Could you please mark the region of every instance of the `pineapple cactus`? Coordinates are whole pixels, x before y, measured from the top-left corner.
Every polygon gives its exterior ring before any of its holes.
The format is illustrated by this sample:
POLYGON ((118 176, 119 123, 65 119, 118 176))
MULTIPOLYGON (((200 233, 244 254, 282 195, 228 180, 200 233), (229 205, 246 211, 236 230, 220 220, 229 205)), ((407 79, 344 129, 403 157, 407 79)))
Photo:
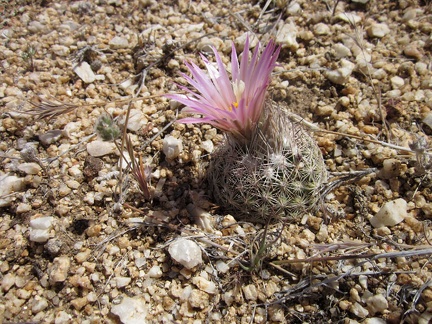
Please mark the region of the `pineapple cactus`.
POLYGON ((239 63, 234 45, 232 46, 230 79, 218 52, 214 49, 216 66, 203 56, 207 71, 203 71, 194 63, 186 63, 193 77, 182 74, 188 83, 196 89, 197 93, 185 87, 180 86, 187 94, 170 94, 166 96, 187 106, 183 111, 203 115, 198 117, 189 117, 177 121, 184 123, 208 123, 226 133, 226 142, 214 153, 207 175, 210 190, 217 203, 239 220, 262 223, 278 220, 291 221, 298 221, 306 211, 318 204, 322 187, 327 180, 327 171, 320 150, 311 136, 297 123, 291 120, 281 107, 268 99, 267 91, 280 49, 271 40, 261 53, 259 42, 250 57, 249 53, 249 40, 247 36, 242 57, 239 63))
POLYGON ((266 223, 270 221, 281 220, 289 222, 299 221, 307 211, 315 207, 319 203, 321 188, 327 180, 327 172, 320 149, 308 132, 295 122, 274 103, 270 103, 264 120, 256 129, 253 139, 246 146, 228 137, 226 143, 220 147, 214 154, 207 175, 209 187, 216 202, 237 219, 251 222, 266 223))

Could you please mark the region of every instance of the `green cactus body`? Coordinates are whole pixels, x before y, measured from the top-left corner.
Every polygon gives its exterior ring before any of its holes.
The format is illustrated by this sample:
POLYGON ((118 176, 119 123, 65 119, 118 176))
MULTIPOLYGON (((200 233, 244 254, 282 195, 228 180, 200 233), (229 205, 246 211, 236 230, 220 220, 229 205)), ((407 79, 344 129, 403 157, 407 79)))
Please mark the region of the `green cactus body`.
POLYGON ((252 140, 245 143, 229 137, 225 144, 220 147, 214 155, 208 171, 208 180, 210 188, 216 202, 238 220, 265 223, 269 221, 282 220, 292 222, 300 220, 305 213, 316 206, 320 199, 320 193, 323 185, 327 180, 327 170, 320 150, 312 137, 297 123, 291 120, 288 115, 273 103, 267 103, 266 112, 254 133, 252 140))

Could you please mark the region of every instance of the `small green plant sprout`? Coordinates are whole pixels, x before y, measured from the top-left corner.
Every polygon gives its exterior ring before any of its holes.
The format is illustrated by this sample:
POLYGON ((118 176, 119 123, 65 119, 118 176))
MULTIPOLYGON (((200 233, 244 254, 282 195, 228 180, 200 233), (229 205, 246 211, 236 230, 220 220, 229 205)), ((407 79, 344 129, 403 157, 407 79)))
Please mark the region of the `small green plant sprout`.
POLYGON ((36 55, 36 50, 33 46, 29 45, 26 49, 21 55, 21 58, 26 62, 27 66, 27 70, 32 72, 35 71, 34 58, 33 60, 35 53, 36 55))
POLYGON ((215 152, 207 174, 209 187, 216 202, 237 219, 266 224, 274 220, 299 221, 306 212, 315 207, 321 199, 320 193, 327 180, 327 172, 321 152, 311 135, 278 104, 269 99, 268 92, 272 71, 276 64, 280 49, 272 39, 262 51, 259 42, 250 56, 249 38, 247 36, 240 62, 233 44, 231 62, 231 73, 226 69, 218 52, 214 49, 216 66, 203 56, 207 71, 201 70, 196 64, 186 63, 193 77, 182 75, 197 92, 181 86, 187 95, 171 94, 168 97, 186 105, 185 112, 203 115, 180 119, 180 123, 208 123, 222 131, 227 135, 225 143, 215 152))
POLYGON ((120 137, 121 133, 121 131, 117 124, 112 118, 110 115, 106 114, 102 114, 98 119, 96 123, 95 130, 99 137, 104 141, 114 141, 120 137))

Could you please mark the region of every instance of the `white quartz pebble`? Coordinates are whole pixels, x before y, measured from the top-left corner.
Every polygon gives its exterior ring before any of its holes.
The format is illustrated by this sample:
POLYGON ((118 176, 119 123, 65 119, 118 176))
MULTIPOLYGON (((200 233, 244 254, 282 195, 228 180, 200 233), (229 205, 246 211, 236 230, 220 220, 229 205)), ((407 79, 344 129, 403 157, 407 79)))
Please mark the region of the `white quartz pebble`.
POLYGON ((393 226, 403 221, 407 216, 407 204, 405 200, 401 198, 385 203, 381 208, 376 215, 372 217, 370 221, 373 227, 377 228, 385 226, 393 226))
POLYGON ((171 257, 173 259, 188 269, 191 269, 203 262, 202 257, 202 253, 200 248, 197 243, 189 239, 179 238, 170 244, 168 250, 171 257))
POLYGON ((170 136, 166 136, 163 140, 163 151, 167 158, 169 159, 173 159, 177 157, 183 149, 182 141, 181 140, 169 135, 170 136))

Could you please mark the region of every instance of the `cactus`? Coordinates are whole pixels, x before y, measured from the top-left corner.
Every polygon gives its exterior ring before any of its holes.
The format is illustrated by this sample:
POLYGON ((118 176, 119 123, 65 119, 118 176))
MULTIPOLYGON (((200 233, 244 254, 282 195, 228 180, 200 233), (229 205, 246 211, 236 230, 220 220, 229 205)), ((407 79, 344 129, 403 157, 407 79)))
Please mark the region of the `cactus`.
POLYGON ((170 94, 166 96, 186 105, 184 112, 199 114, 203 117, 188 117, 177 121, 183 123, 208 123, 225 132, 227 137, 226 143, 216 151, 208 171, 208 180, 210 189, 216 201, 237 219, 265 223, 279 219, 290 221, 299 219, 303 213, 316 205, 320 198, 320 191, 327 178, 327 173, 320 150, 310 135, 299 125, 289 119, 288 115, 276 104, 266 99, 272 71, 275 66, 280 49, 272 39, 260 54, 260 42, 249 56, 249 38, 246 37, 243 55, 240 63, 233 43, 231 56, 231 79, 223 64, 219 53, 214 49, 216 67, 203 56, 207 71, 201 70, 196 64, 186 63, 193 76, 182 75, 198 93, 180 85, 187 95, 170 94))
POLYGON ((320 199, 320 193, 322 186, 327 180, 327 171, 319 148, 312 137, 297 123, 290 120, 289 116, 274 103, 267 103, 264 116, 255 130, 252 140, 246 145, 228 136, 226 141, 214 154, 207 175, 210 190, 216 202, 237 219, 252 222, 265 223, 269 221, 282 220, 290 222, 299 221, 304 213, 316 206, 320 199))

